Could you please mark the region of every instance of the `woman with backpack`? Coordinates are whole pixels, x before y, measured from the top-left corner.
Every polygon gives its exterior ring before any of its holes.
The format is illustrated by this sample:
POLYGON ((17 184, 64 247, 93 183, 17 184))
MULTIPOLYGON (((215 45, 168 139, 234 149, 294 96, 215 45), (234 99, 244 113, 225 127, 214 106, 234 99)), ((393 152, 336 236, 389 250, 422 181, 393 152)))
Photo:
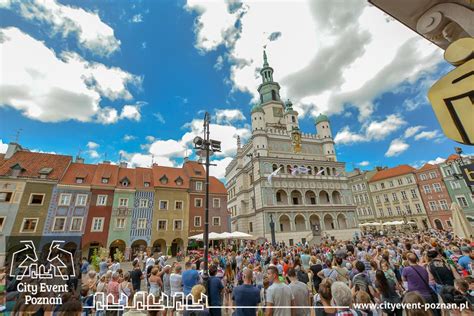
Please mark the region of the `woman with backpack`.
POLYGON ((444 286, 454 286, 454 280, 460 277, 457 271, 450 265, 449 265, 436 249, 430 249, 427 253, 428 262, 426 266, 429 276, 430 284, 435 292, 439 294, 444 286))

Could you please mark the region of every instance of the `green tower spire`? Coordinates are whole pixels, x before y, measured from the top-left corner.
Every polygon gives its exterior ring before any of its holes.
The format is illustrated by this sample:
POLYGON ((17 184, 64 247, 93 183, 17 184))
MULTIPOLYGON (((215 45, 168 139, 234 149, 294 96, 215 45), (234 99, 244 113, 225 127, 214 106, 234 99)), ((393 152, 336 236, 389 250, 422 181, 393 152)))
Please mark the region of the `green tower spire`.
POLYGON ((263 67, 269 67, 268 60, 267 62, 267 57, 265 49, 264 49, 263 53, 263 57, 264 61, 263 67))

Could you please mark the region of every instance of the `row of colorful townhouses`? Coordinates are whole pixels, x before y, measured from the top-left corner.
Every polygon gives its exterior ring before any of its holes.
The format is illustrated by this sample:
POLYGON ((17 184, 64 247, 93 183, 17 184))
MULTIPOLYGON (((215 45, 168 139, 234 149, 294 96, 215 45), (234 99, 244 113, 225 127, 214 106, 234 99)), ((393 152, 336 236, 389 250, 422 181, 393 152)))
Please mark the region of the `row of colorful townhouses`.
MULTIPOLYGON (((148 250, 161 252, 174 255, 188 245, 188 237, 204 232, 205 170, 200 163, 186 160, 181 168, 163 167, 155 164, 149 168, 129 168, 125 162, 117 166, 106 161, 98 164, 87 164, 79 157, 74 162, 71 156, 33 152, 23 149, 19 144, 11 143, 4 155, 0 155, 0 253, 2 265, 6 257, 14 249, 7 249, 5 242, 6 236, 77 236, 81 238, 81 249, 83 257, 90 257, 95 249, 106 247, 113 255, 118 248, 124 254, 125 258, 129 258, 139 251, 148 250)), ((209 228, 211 232, 228 232, 227 193, 224 184, 214 177, 210 177, 209 228)), ((78 245, 67 245, 71 249, 79 249, 78 245)))
POLYGON ((401 165, 391 168, 378 168, 368 171, 355 170, 349 174, 350 184, 354 202, 356 206, 359 223, 377 222, 382 223, 397 221, 402 221, 420 229, 429 228, 443 229, 447 230, 452 228, 452 217, 451 206, 454 201, 464 210, 468 220, 474 223, 474 195, 462 177, 460 165, 473 163, 470 158, 457 155, 451 155, 445 161, 435 164, 425 163, 419 170, 407 165, 401 165))

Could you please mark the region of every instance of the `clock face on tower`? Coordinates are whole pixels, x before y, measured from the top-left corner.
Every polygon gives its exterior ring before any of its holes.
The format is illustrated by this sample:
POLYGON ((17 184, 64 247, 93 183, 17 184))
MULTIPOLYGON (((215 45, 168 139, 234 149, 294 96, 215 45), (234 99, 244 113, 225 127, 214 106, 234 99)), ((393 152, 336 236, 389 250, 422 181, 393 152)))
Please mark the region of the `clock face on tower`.
POLYGON ((280 108, 275 108, 274 106, 273 111, 273 115, 276 117, 283 117, 283 110, 280 108))

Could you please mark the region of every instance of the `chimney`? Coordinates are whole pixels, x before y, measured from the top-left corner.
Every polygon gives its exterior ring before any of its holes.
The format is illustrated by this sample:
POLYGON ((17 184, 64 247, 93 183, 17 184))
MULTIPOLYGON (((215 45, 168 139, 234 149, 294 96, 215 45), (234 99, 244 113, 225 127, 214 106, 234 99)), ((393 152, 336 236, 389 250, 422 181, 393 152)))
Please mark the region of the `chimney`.
POLYGON ((187 163, 189 161, 189 157, 184 157, 183 163, 187 163))
POLYGON ((152 166, 155 167, 159 166, 158 163, 153 163, 152 166))
POLYGON ((79 163, 83 164, 85 160, 83 160, 85 159, 78 156, 75 157, 75 162, 78 163, 79 163))
POLYGON ((11 158, 16 152, 24 150, 23 149, 19 144, 12 142, 10 142, 8 145, 8 147, 4 157, 5 160, 11 158))
POLYGON ((128 164, 127 162, 121 161, 119 165, 121 168, 127 168, 128 164))
POLYGON ((384 167, 380 166, 376 166, 376 168, 374 168, 378 171, 380 171, 384 170, 384 167))
POLYGON ((105 160, 101 163, 110 165, 111 162, 107 160, 105 160))

